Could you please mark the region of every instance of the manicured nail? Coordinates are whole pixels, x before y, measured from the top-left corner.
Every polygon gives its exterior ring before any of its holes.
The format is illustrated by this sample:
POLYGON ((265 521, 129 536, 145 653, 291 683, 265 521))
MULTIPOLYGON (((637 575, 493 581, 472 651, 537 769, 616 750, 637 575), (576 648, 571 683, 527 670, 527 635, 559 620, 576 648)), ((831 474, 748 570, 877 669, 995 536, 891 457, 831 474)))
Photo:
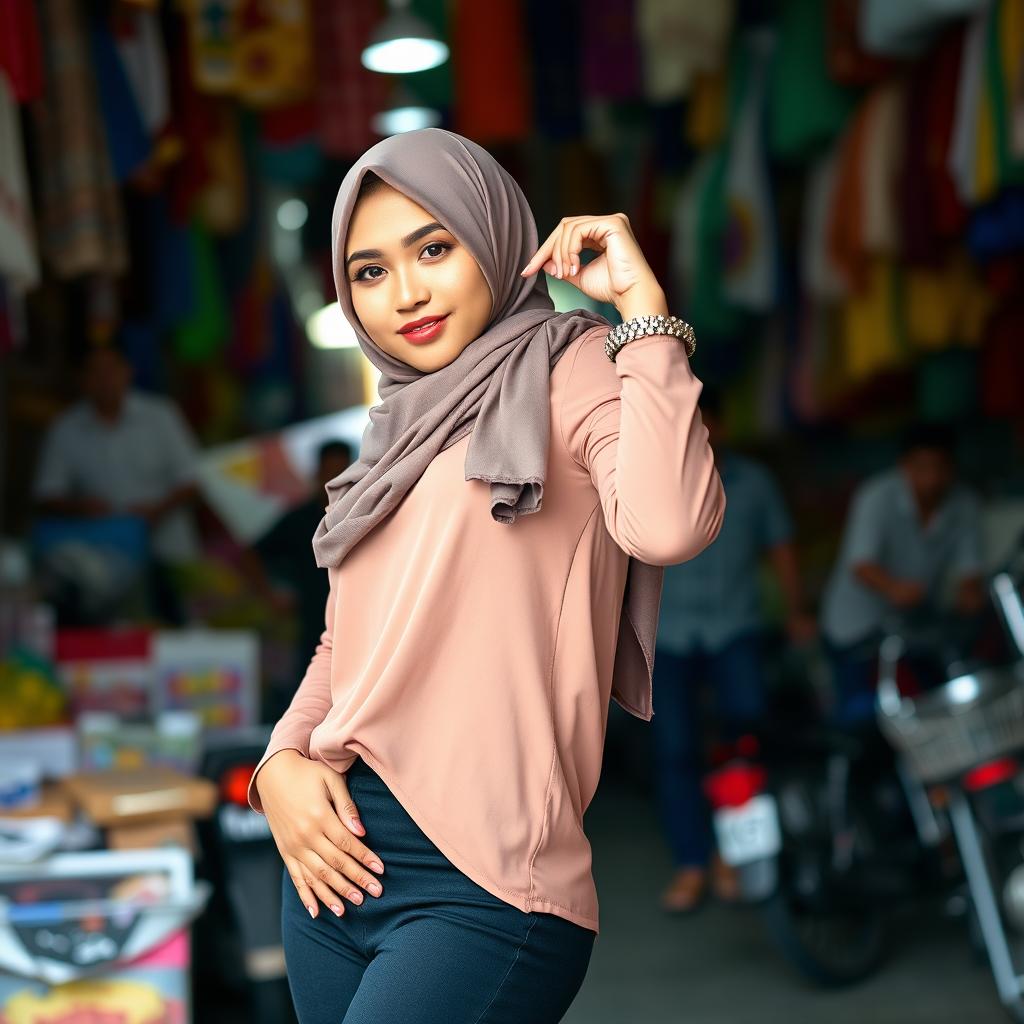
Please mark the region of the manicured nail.
POLYGON ((361 892, 357 890, 351 893, 349 897, 351 901, 357 905, 361 904, 364 898, 361 892))
POLYGON ((349 819, 355 830, 361 833, 365 833, 365 829, 361 821, 358 817, 353 817, 349 819))
POLYGON ((382 891, 382 887, 376 882, 369 882, 367 887, 372 894, 379 896, 382 891))
POLYGON ((382 864, 376 860, 372 860, 369 864, 370 869, 378 873, 382 873, 384 869, 382 864))
POLYGON ((310 905, 307 908, 311 918, 316 918, 316 912, 314 906, 310 905))
POLYGON ((341 907, 335 904, 331 904, 330 907, 332 911, 337 915, 335 916, 341 916, 343 912, 341 907))

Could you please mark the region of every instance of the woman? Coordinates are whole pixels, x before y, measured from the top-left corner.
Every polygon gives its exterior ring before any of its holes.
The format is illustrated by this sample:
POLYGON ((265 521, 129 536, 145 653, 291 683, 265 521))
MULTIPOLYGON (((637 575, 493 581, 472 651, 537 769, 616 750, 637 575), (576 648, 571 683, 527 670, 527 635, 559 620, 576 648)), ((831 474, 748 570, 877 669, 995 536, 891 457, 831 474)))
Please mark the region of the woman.
POLYGON ((539 248, 532 214, 518 186, 483 148, 450 132, 431 129, 388 138, 365 153, 342 182, 331 225, 338 300, 368 358, 381 369, 381 404, 372 408, 359 459, 328 485, 329 506, 312 543, 331 580, 324 632, 295 698, 277 726, 250 786, 250 804, 265 813, 285 863, 283 925, 289 979, 301 1023, 560 1021, 583 981, 598 928, 597 903, 582 816, 598 784, 610 696, 640 718, 651 719, 651 664, 663 565, 690 558, 715 539, 725 499, 696 403, 702 386, 688 365, 689 330, 681 321, 633 322, 635 338, 609 337, 608 321, 584 311, 555 314, 540 270, 570 279, 591 298, 614 303, 623 319, 667 314, 664 295, 622 215, 565 218, 539 248), (600 255, 581 266, 584 247, 600 255))

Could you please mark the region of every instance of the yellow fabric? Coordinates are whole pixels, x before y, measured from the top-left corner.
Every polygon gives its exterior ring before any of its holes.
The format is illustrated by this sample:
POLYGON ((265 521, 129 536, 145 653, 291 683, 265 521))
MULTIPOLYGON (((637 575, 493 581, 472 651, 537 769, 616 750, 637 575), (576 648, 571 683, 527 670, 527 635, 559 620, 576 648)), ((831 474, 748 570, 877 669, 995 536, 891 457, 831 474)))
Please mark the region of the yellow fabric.
POLYGON ((855 381, 866 379, 878 371, 900 365, 905 361, 905 351, 896 317, 896 272, 892 258, 877 257, 870 260, 867 269, 865 290, 850 296, 842 306, 842 337, 843 359, 847 376, 855 381))
POLYGON ((980 343, 985 322, 992 308, 992 295, 979 278, 966 253, 958 252, 940 269, 911 268, 905 275, 905 311, 908 342, 913 348, 924 351, 934 351, 957 346, 974 346, 980 343))
POLYGON ((694 80, 687 111, 685 131, 687 139, 694 148, 707 149, 717 145, 724 137, 726 126, 727 77, 724 71, 699 73, 694 80))

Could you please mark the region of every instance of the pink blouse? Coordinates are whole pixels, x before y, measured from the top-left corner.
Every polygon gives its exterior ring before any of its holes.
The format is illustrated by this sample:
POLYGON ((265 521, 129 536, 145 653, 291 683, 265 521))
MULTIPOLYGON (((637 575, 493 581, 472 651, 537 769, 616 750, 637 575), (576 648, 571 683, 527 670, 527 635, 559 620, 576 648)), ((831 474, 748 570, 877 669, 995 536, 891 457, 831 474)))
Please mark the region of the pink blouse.
MULTIPOLYGON (((726 500, 697 403, 703 385, 693 373, 681 340, 661 334, 632 341, 610 362, 602 348, 607 329, 598 327, 572 342, 551 372, 551 432, 542 510, 507 526, 491 519, 488 483, 463 478, 468 435, 439 454, 392 514, 358 544, 330 575, 325 631, 289 708, 278 722, 257 771, 276 752, 291 747, 344 773, 359 755, 378 773, 423 832, 457 868, 495 896, 525 912, 549 912, 599 932, 591 849, 581 823, 600 776, 628 554, 650 564, 669 565, 691 559, 714 540, 721 526, 726 500)), ((649 693, 637 705, 624 708, 646 721, 653 715, 649 693)), ((255 785, 250 784, 249 804, 262 812, 255 785)))

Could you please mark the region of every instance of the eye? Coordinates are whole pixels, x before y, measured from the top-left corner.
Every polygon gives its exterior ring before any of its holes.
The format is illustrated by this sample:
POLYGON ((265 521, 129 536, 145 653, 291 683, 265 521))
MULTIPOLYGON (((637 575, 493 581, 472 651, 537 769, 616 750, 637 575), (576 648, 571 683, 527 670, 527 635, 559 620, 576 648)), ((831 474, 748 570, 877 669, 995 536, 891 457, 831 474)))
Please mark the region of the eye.
MULTIPOLYGON (((426 255, 433 259, 439 259, 448 251, 456 247, 450 242, 428 242, 424 247, 420 255, 426 255)), ((377 273, 368 274, 367 270, 380 270, 383 274, 384 268, 374 263, 368 263, 365 267, 360 267, 352 277, 352 281, 379 281, 381 274, 377 273)))
POLYGON ((376 280, 380 276, 377 274, 369 274, 370 271, 380 271, 382 274, 384 269, 377 265, 368 265, 361 268, 353 277, 353 281, 368 280, 376 280))

